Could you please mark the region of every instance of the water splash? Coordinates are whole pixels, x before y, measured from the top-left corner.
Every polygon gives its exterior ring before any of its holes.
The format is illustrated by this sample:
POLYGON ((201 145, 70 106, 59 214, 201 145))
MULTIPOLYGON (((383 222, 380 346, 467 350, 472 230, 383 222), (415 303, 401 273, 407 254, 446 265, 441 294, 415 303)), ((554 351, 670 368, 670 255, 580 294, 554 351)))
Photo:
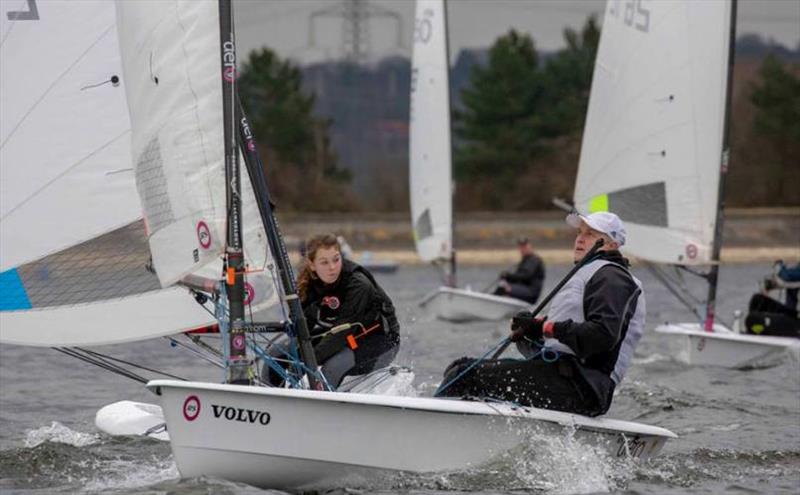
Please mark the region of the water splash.
POLYGON ((86 480, 84 487, 86 491, 92 492, 105 493, 112 490, 133 489, 146 487, 169 480, 176 480, 180 477, 177 467, 171 457, 164 459, 160 459, 154 455, 147 459, 112 459, 99 463, 98 468, 99 477, 86 480))
POLYGON ((33 448, 45 442, 61 443, 78 447, 82 447, 95 444, 99 441, 99 435, 79 432, 73 430, 54 420, 51 425, 28 431, 23 445, 28 448, 33 448))

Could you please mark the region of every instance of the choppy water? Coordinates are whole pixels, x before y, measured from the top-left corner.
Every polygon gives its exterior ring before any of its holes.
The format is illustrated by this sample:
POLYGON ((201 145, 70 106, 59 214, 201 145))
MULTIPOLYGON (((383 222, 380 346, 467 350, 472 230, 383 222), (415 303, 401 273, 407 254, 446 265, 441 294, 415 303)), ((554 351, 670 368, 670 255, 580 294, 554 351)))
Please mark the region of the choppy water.
MULTIPOLYGON (((354 487, 329 487, 335 493, 566 493, 616 492, 637 493, 800 493, 800 364, 794 355, 773 368, 744 371, 688 367, 676 361, 664 337, 649 331, 640 343, 634 365, 619 390, 608 416, 666 427, 681 437, 668 443, 660 457, 647 463, 611 460, 590 454, 566 434, 561 438, 533 438, 521 451, 511 453, 493 464, 473 471, 429 476, 400 475, 378 480, 359 480, 354 487)), ((106 404, 125 399, 154 403, 154 398, 137 383, 46 349, 0 346, 0 493, 148 493, 152 494, 271 493, 244 485, 211 479, 180 480, 168 444, 151 439, 110 437, 98 432, 93 423, 96 410, 106 404)), ((400 313, 404 340, 398 363, 415 368, 417 390, 430 395, 447 363, 463 355, 480 355, 507 333, 502 324, 477 323, 456 325, 431 319, 417 311, 414 303, 439 284, 436 273, 425 267, 403 267, 395 274, 377 276, 394 299, 400 313)), ((185 377, 221 381, 220 372, 161 340, 104 348, 108 353, 185 377)), ((770 271, 769 264, 725 266, 721 274, 718 314, 729 321, 734 310, 744 308, 759 279, 770 271)), ((647 291, 649 328, 664 320, 686 321, 686 311, 645 270, 636 270, 647 291)), ((486 285, 502 267, 464 267, 460 274, 460 283, 471 283, 476 289, 486 285)), ((567 270, 567 266, 548 267, 548 287, 554 285, 567 270)), ((698 281, 688 280, 691 286, 702 287, 698 281)))

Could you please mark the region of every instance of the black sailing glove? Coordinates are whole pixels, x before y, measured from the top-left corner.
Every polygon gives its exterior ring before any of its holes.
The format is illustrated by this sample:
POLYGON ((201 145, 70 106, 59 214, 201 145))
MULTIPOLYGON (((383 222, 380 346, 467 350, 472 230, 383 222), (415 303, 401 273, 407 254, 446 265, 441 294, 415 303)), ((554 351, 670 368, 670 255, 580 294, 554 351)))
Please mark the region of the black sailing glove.
POLYGON ((511 328, 511 334, 508 339, 512 342, 518 342, 524 338, 533 341, 537 341, 542 339, 543 335, 543 325, 546 318, 536 317, 528 310, 519 311, 512 319, 511 328))

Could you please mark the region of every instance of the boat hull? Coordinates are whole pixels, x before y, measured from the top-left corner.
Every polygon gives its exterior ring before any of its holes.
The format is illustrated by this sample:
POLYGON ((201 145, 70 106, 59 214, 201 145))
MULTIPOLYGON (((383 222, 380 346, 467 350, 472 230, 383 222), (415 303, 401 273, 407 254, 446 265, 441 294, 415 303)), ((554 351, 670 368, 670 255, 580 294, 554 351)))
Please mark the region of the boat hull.
POLYGON ((431 312, 441 319, 454 322, 477 321, 496 321, 511 317, 518 311, 532 308, 529 304, 518 299, 482 293, 469 290, 446 287, 441 287, 424 297, 420 304, 425 310, 431 312))
POLYGON ((148 383, 148 389, 160 395, 176 463, 182 477, 213 476, 273 489, 291 489, 326 486, 354 477, 401 471, 419 473, 461 470, 482 465, 538 435, 566 435, 571 430, 578 441, 597 446, 614 456, 650 457, 658 454, 667 440, 676 436, 661 428, 607 419, 596 419, 570 414, 504 404, 428 398, 378 396, 352 393, 348 394, 160 380, 148 383))
POLYGON ((679 340, 681 348, 681 359, 689 364, 733 368, 763 367, 778 364, 788 353, 800 354, 800 340, 795 338, 753 335, 736 333, 721 325, 714 325, 714 332, 706 332, 698 323, 681 323, 679 324, 666 324, 656 327, 655 331, 679 340))

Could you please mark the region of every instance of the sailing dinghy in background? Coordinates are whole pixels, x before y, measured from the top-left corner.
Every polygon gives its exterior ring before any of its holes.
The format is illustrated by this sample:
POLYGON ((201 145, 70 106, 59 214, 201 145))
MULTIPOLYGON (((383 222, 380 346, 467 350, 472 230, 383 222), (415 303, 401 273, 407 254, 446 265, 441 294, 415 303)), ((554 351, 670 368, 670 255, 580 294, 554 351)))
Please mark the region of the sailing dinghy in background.
POLYGON ((418 257, 424 261, 442 265, 446 285, 438 288, 426 296, 420 303, 423 308, 443 319, 452 321, 497 320, 509 317, 523 309, 529 309, 530 305, 520 300, 456 287, 456 251, 454 246, 453 207, 449 74, 446 13, 444 0, 417 0, 412 63, 412 76, 410 102, 409 166, 412 227, 418 257))
POLYGON ((686 301, 664 271, 655 265, 674 266, 704 277, 709 285, 704 316, 689 303, 697 318, 698 323, 667 323, 656 327, 656 331, 682 342, 683 357, 693 364, 738 367, 754 366, 800 345, 796 339, 738 334, 715 320, 716 293, 722 237, 722 196, 729 157, 729 117, 736 3, 730 0, 714 2, 685 1, 637 3, 635 11, 624 10, 620 2, 609 1, 596 61, 574 196, 574 207, 582 213, 611 210, 625 220, 629 239, 624 251, 646 262, 674 293, 686 301), (703 274, 692 271, 699 266, 711 267, 703 274))
MULTIPOLYGON (((79 17, 60 17, 59 3, 39 4, 38 19, 47 19, 82 32, 92 25, 78 20, 97 19, 98 27, 89 47, 116 30, 117 42, 109 39, 110 65, 62 90, 73 98, 88 80, 113 83, 96 86, 107 92, 124 88, 128 106, 114 93, 122 108, 120 134, 130 141, 128 158, 123 147, 116 160, 104 160, 84 178, 122 180, 108 171, 135 168, 117 194, 137 191, 145 214, 149 246, 144 257, 132 257, 119 284, 132 291, 130 274, 145 271, 149 255, 159 280, 151 290, 45 304, 34 297, 34 287, 68 293, 111 276, 123 261, 97 249, 89 252, 80 270, 66 270, 55 257, 103 237, 137 218, 134 199, 127 217, 94 228, 83 227, 76 239, 35 247, 45 239, 9 236, 7 220, 24 211, 32 227, 55 211, 74 196, 103 193, 84 181, 72 183, 70 192, 50 197, 86 154, 59 168, 66 154, 37 164, 48 176, 10 204, 3 203, 3 241, 14 248, 3 261, 11 270, 14 291, 2 291, 0 342, 30 345, 87 345, 134 341, 180 332, 207 321, 208 315, 198 303, 214 300, 214 318, 222 335, 226 384, 171 380, 153 380, 146 385, 161 400, 161 410, 133 402, 122 406, 144 412, 146 422, 163 415, 175 461, 182 477, 213 476, 269 488, 288 489, 335 484, 354 475, 399 471, 430 472, 471 468, 490 461, 536 435, 568 435, 613 456, 644 458, 655 456, 674 434, 662 428, 604 418, 594 418, 503 403, 324 391, 295 288, 287 253, 272 213, 269 193, 253 136, 235 97, 236 61, 230 1, 141 1, 112 4, 103 1, 81 4, 92 12, 73 11, 79 17), (244 309, 257 304, 285 314, 300 353, 287 377, 291 388, 260 387, 249 351, 259 353, 256 339, 265 328, 244 309), (276 290, 259 298, 248 285, 262 274, 276 290), (149 302, 164 294, 176 296, 175 308, 149 302), (47 316, 51 312, 74 313, 72 319, 47 316), (197 280, 214 281, 188 291, 197 280), (62 284, 51 287, 45 277, 62 284), (47 197, 53 204, 35 204, 47 197), (248 173, 241 174, 241 158, 248 173), (34 326, 52 322, 53 328, 34 326), (115 321, 120 315, 133 321, 115 321)), ((24 130, 38 103, 46 100, 54 81, 64 80, 87 52, 78 50, 62 69, 51 72, 26 112, 16 112, 17 121, 3 121, 3 171, 24 166, 29 155, 6 154, 14 133, 24 130)), ((3 61, 14 60, 5 50, 25 43, 7 43, 28 28, 35 39, 48 26, 10 18, 3 26, 3 61)), ((14 187, 25 189, 23 175, 3 175, 3 195, 14 187)), ((27 93, 23 85, 8 93, 3 79, 3 105, 27 93)), ((85 136, 75 136, 57 145, 67 147, 85 136)), ((93 220, 89 214, 73 219, 78 223, 93 220)), ((88 125, 82 132, 97 135, 97 129, 88 125)), ((140 233, 135 222, 130 230, 140 233)))

